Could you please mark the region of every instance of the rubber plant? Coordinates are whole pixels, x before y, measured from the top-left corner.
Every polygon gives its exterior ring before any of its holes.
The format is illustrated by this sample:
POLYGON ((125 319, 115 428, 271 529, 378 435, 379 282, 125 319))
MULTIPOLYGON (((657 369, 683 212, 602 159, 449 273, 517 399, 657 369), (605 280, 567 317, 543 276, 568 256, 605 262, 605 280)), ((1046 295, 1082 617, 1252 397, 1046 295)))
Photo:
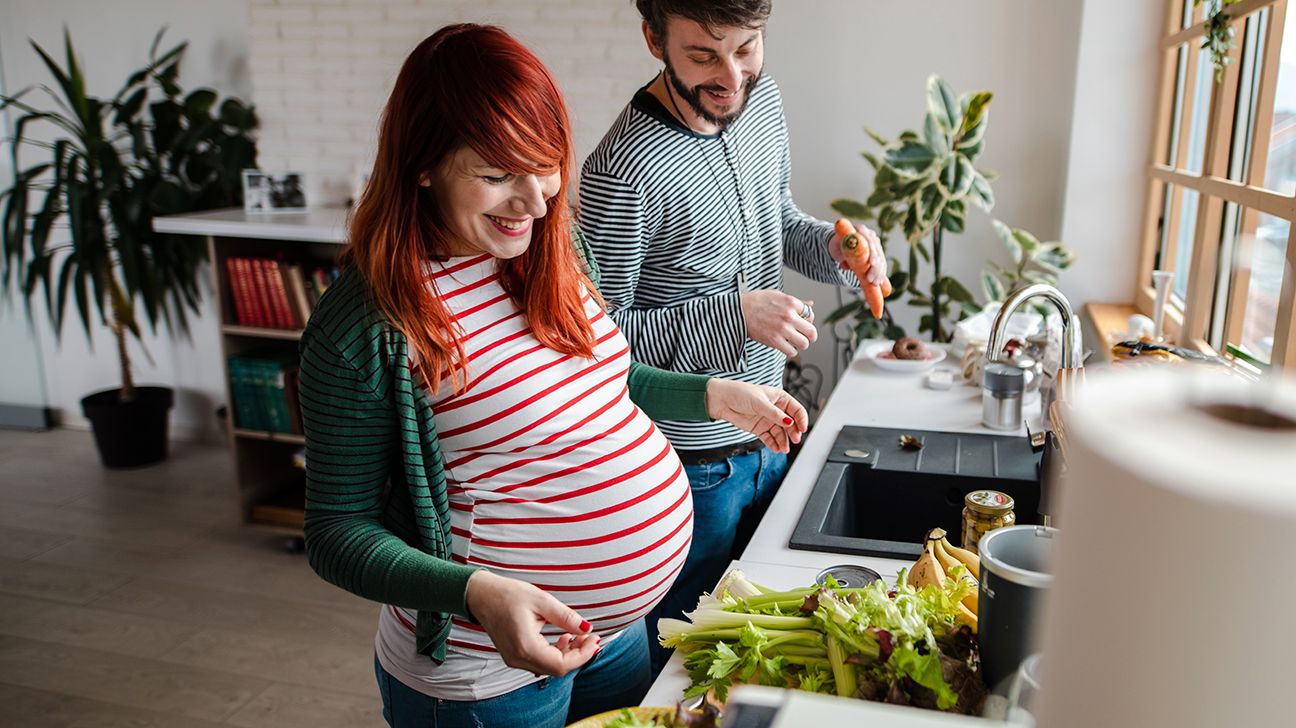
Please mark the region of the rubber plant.
POLYGON ((11 148, 15 178, 10 187, 0 192, 3 263, 0 267, 0 291, 21 290, 30 316, 32 301, 41 290, 57 336, 61 334, 70 296, 88 338, 93 324, 106 325, 115 338, 121 371, 120 402, 131 402, 136 392, 126 340, 128 335, 141 337, 140 310, 153 332, 161 321, 172 330, 188 334, 188 313, 199 311, 206 248, 197 238, 159 234, 153 230, 153 217, 240 204, 242 169, 255 166, 256 146, 252 134, 258 124, 254 109, 231 97, 218 104, 218 93, 205 87, 186 94, 177 81, 186 43, 158 52, 164 29, 155 36, 144 67, 132 73, 115 95, 106 99, 91 95, 67 29, 62 66, 36 42, 30 42, 56 83, 0 97, 0 108, 19 112, 14 123, 11 148), (43 123, 55 129, 53 142, 28 137, 28 126, 43 123), (40 89, 51 102, 40 108, 27 99, 40 89), (24 168, 21 163, 33 149, 41 160, 24 168))
MULTIPOLYGON (((928 309, 919 320, 919 331, 930 332, 933 342, 946 342, 953 336, 952 324, 982 309, 970 288, 942 270, 946 233, 964 233, 966 216, 972 206, 990 214, 996 202, 991 183, 997 175, 975 165, 984 150, 991 91, 973 91, 957 96, 939 76, 931 75, 926 84, 927 105, 922 134, 907 129, 892 141, 866 127, 865 132, 882 147, 881 155, 866 151, 862 155, 874 170, 873 190, 864 202, 841 198, 830 203, 835 211, 850 218, 872 221, 884 241, 896 230, 902 233, 909 246, 907 269, 893 261, 893 300, 908 295, 907 304, 928 309), (931 283, 925 290, 918 286, 921 261, 933 266, 931 283)), ((1041 243, 1026 230, 1014 229, 992 218, 996 231, 1009 245, 1014 267, 1003 268, 992 262, 982 276, 982 289, 987 301, 997 301, 1020 285, 1036 281, 1055 283, 1057 273, 1072 264, 1074 252, 1059 243, 1041 243)), ((861 301, 852 301, 829 314, 828 322, 846 321, 852 329, 852 344, 869 337, 898 338, 906 333, 886 311, 880 321, 873 318, 861 301)))

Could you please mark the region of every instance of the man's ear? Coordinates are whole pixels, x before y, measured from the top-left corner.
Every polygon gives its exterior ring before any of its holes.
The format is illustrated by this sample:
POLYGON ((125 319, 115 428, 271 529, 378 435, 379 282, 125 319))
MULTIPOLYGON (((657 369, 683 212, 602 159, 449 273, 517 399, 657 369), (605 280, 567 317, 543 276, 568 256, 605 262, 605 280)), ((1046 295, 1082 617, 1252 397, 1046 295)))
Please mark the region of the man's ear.
POLYGON ((664 53, 662 48, 657 39, 654 35, 647 21, 642 21, 642 31, 649 50, 653 57, 660 61, 664 60, 664 53))

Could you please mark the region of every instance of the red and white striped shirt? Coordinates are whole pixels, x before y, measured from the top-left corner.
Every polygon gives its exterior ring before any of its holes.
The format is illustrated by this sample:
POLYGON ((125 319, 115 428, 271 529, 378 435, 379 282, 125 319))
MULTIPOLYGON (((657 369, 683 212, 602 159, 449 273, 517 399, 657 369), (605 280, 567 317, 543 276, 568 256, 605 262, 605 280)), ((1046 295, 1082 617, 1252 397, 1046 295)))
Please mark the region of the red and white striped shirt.
MULTIPOLYGON (((678 457, 651 420, 630 400, 627 385, 630 349, 618 328, 588 293, 582 299, 597 341, 592 359, 558 353, 541 345, 500 284, 496 259, 482 254, 429 265, 429 281, 457 317, 467 361, 465 389, 455 394, 447 382, 431 398, 448 477, 454 560, 535 584, 575 609, 606 639, 643 616, 663 597, 686 559, 692 528, 692 506, 688 482, 678 457)), ((381 662, 394 677, 427 694, 454 700, 477 700, 499 695, 536 680, 530 672, 505 667, 483 629, 456 617, 448 641, 448 658, 440 667, 414 652, 414 611, 385 606, 376 642, 381 662)), ((548 626, 553 640, 562 631, 548 626)))

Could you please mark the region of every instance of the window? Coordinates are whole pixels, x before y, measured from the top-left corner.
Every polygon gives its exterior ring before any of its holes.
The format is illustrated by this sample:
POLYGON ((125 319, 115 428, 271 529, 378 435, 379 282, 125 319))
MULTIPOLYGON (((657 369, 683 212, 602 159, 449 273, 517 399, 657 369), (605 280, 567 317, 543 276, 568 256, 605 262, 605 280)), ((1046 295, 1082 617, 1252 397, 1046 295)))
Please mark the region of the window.
POLYGON ((1296 368, 1296 319, 1292 311, 1296 293, 1296 201, 1296 12, 1288 14, 1288 0, 1240 0, 1223 8, 1234 33, 1228 63, 1218 75, 1210 54, 1202 46, 1214 0, 1169 0, 1165 32, 1159 43, 1162 71, 1145 224, 1142 236, 1136 308, 1150 315, 1153 301, 1152 270, 1174 272, 1165 330, 1181 344, 1219 351, 1232 347, 1266 363, 1296 368))

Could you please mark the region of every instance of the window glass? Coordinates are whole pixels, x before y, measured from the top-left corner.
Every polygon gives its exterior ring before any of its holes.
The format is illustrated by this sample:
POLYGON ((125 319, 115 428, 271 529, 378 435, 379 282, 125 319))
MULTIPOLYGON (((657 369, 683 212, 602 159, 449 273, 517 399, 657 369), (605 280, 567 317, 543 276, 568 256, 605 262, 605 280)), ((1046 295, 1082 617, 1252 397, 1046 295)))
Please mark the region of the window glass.
POLYGON ((1178 221, 1176 233, 1174 266, 1170 269, 1176 272, 1172 289, 1172 298, 1177 306, 1182 308, 1187 296, 1188 279, 1192 258, 1192 251, 1195 234, 1198 204, 1200 196, 1196 190, 1186 188, 1181 190, 1181 199, 1179 204, 1178 221))
POLYGON ((1296 190, 1296 12, 1289 11, 1285 18, 1277 79, 1272 124, 1270 128, 1268 158, 1265 170, 1264 187, 1291 196, 1296 190))
POLYGON ((1290 222, 1262 213, 1252 211, 1238 216, 1238 224, 1234 230, 1229 252, 1232 268, 1229 313, 1239 319, 1229 325, 1229 342, 1239 346, 1258 359, 1269 363, 1272 355, 1281 287, 1286 270, 1286 253, 1290 222))

